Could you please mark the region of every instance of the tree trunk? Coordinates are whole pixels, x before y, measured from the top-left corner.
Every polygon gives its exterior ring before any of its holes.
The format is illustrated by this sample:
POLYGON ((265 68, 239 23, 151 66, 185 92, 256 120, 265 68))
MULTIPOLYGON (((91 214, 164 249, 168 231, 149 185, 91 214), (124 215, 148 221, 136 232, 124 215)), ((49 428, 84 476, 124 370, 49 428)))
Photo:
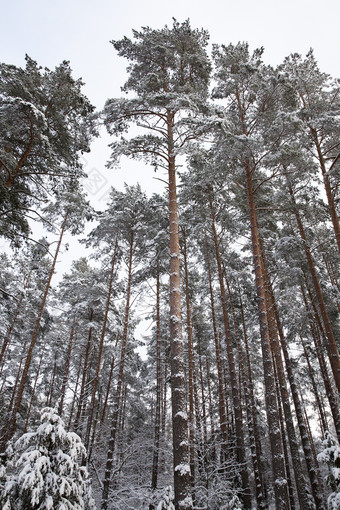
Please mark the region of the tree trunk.
POLYGON ((77 375, 76 380, 75 386, 73 391, 73 395, 69 416, 67 427, 67 431, 70 431, 72 422, 76 399, 77 399, 78 388, 81 370, 82 368, 82 363, 80 358, 78 365, 77 375))
MULTIPOLYGON (((157 488, 159 461, 160 432, 161 422, 161 401, 162 385, 161 362, 161 340, 160 317, 160 274, 159 259, 157 259, 156 289, 156 401, 155 418, 154 441, 153 456, 152 473, 151 488, 154 492, 157 488)), ((149 505, 149 510, 154 510, 154 505, 153 503, 149 505)))
POLYGON ((216 229, 215 222, 215 214, 211 194, 209 194, 209 204, 211 216, 211 224, 216 257, 220 289, 220 294, 222 307, 225 335, 228 362, 229 374, 233 404, 233 408, 235 415, 236 441, 237 445, 237 461, 240 467, 240 471, 242 480, 242 498, 245 509, 251 509, 251 500, 249 488, 249 483, 245 450, 243 424, 242 407, 239 387, 237 381, 234 357, 232 345, 232 340, 225 288, 223 278, 222 265, 216 229))
POLYGON ((318 158, 322 175, 328 203, 329 209, 334 231, 337 244, 340 253, 340 231, 339 218, 337 214, 333 194, 331 188, 329 177, 329 174, 331 171, 335 162, 334 161, 327 171, 325 159, 323 154, 317 132, 315 129, 309 126, 313 139, 314 144, 317 150, 318 158))
POLYGON ((290 510, 295 510, 295 502, 294 493, 291 474, 287 443, 287 437, 282 408, 282 402, 279 385, 274 356, 273 357, 273 363, 275 379, 278 405, 279 416, 283 450, 288 489, 290 508, 290 510))
POLYGON ((253 175, 248 158, 245 162, 246 182, 247 199, 250 222, 253 257, 253 262, 255 273, 255 281, 257 296, 259 318, 261 337, 261 343, 264 374, 266 408, 270 441, 276 505, 277 510, 287 510, 289 506, 287 487, 285 475, 278 409, 277 400, 275 389, 275 380, 271 355, 270 340, 266 304, 265 285, 261 252, 256 209, 254 200, 253 181, 253 175))
POLYGON ((242 300, 240 295, 240 303, 243 337, 245 348, 247 372, 244 381, 248 427, 250 439, 250 444, 253 466, 255 482, 255 488, 257 504, 259 510, 264 510, 268 508, 268 503, 266 497, 266 489, 264 481, 261 458, 262 458, 261 443, 261 436, 258 425, 252 371, 251 365, 247 331, 246 327, 242 300))
POLYGON ((219 413, 221 434, 223 443, 222 447, 226 451, 228 439, 227 420, 226 413, 225 392, 222 366, 220 341, 218 336, 216 319, 214 297, 212 282, 211 266, 206 233, 205 234, 205 240, 206 262, 208 272, 209 286, 210 302, 211 314, 214 337, 216 361, 218 378, 219 413))
POLYGON ((316 325, 314 322, 309 305, 303 288, 301 289, 304 301, 309 318, 309 324, 312 336, 315 346, 315 350, 318 358, 320 369, 324 384, 328 401, 331 411, 338 440, 340 441, 340 415, 338 391, 336 395, 331 383, 327 367, 326 361, 324 357, 324 351, 323 347, 326 341, 321 321, 319 316, 311 294, 306 281, 306 287, 309 294, 311 307, 313 308, 316 325), (320 335, 324 338, 322 343, 320 335))
POLYGON ((12 413, 13 407, 15 400, 16 394, 20 379, 21 374, 21 370, 25 356, 26 346, 27 346, 27 342, 25 340, 22 351, 19 364, 14 385, 12 392, 11 398, 7 412, 7 416, 6 421, 5 423, 9 421, 11 413, 12 413))
MULTIPOLYGON (((267 265, 265 253, 263 247, 262 241, 260 240, 262 248, 262 260, 264 272, 265 287, 269 332, 271 340, 271 346, 273 353, 277 375, 277 383, 280 391, 281 403, 283 408, 292 462, 300 507, 304 509, 314 508, 314 504, 311 500, 305 477, 302 468, 299 450, 299 446, 296 435, 286 380, 278 334, 280 334, 281 342, 281 346, 285 347, 284 351, 285 353, 286 364, 291 367, 288 351, 280 321, 267 265)), ((316 475, 315 468, 310 455, 311 451, 308 439, 305 435, 306 431, 301 409, 300 400, 296 391, 293 396, 301 433, 302 435, 302 440, 312 486, 312 490, 317 510, 324 510, 323 500, 320 496, 320 489, 316 475)), ((294 379, 292 369, 288 374, 290 379, 292 394, 294 390, 294 379)))
MULTIPOLYGON (((249 412, 249 389, 246 385, 245 382, 247 379, 245 372, 243 360, 243 354, 241 346, 240 338, 238 332, 237 324, 234 306, 231 292, 228 280, 225 275, 225 280, 228 292, 229 300, 231 308, 234 329, 237 346, 239 361, 239 365, 241 386, 245 387, 246 401, 247 420, 250 425, 250 432, 253 434, 255 427, 257 430, 256 417, 255 418, 255 422, 251 421, 251 416, 249 412)), ((260 492, 258 495, 258 488, 257 491, 258 500, 260 503, 259 508, 266 508, 267 505, 264 499, 264 490, 262 480, 262 473, 260 477, 259 469, 260 463, 258 462, 254 462, 256 458, 256 451, 255 449, 253 459, 253 466, 255 466, 254 475, 256 486, 260 488, 260 492)), ((252 378, 250 364, 250 358, 249 360, 250 376, 250 380, 252 384, 252 378)), ((250 441, 254 440, 253 441, 253 445, 255 446, 254 436, 250 437, 250 441)), ((254 403, 254 409, 255 407, 255 401, 254 403)), ((242 312, 243 315, 243 309, 242 312)), ((249 431, 249 425, 248 428, 249 431)))
MULTIPOLYGON (((198 332, 198 328, 196 327, 197 340, 197 344, 199 364, 200 383, 200 387, 202 407, 201 411, 202 417, 203 437, 204 445, 207 445, 208 438, 207 425, 206 398, 205 396, 204 385, 204 380, 203 367, 201 351, 200 342, 200 336, 198 332)), ((200 412, 196 408, 196 413, 200 412)))
POLYGON ((74 316, 70 334, 66 359, 65 366, 62 383, 60 399, 58 409, 58 413, 61 418, 63 414, 64 400, 65 398, 68 381, 69 375, 69 370, 71 358, 75 328, 75 323, 76 317, 74 316))
POLYGON ((170 249, 170 333, 171 355, 171 384, 172 406, 173 450, 175 510, 192 510, 190 463, 188 441, 188 419, 186 405, 186 389, 184 373, 184 365, 182 331, 181 304, 180 278, 179 241, 175 157, 174 152, 173 129, 174 115, 168 110, 167 117, 168 141, 169 200, 170 249))
MULTIPOLYGON (((31 270, 26 278, 25 278, 23 290, 20 297, 19 302, 18 300, 17 305, 12 322, 8 329, 5 337, 3 342, 0 354, 0 366, 3 362, 5 357, 6 350, 8 346, 11 336, 14 327, 20 311, 27 287, 30 279, 31 274, 31 270)), ((0 376, 2 373, 2 369, 1 367, 0 376)))
MULTIPOLYGON (((272 286, 268 275, 268 271, 266 268, 266 273, 269 304, 271 311, 275 318, 276 325, 279 336, 281 348, 284 356, 286 369, 292 395, 302 444, 313 496, 317 510, 322 510, 324 506, 322 495, 320 495, 320 489, 318 481, 318 471, 317 467, 314 463, 312 453, 312 448, 309 440, 303 415, 303 408, 299 396, 298 388, 295 380, 294 373, 288 350, 288 348, 281 323, 272 286)), ((277 343, 276 345, 275 352, 276 352, 275 356, 280 366, 281 353, 277 343)), ((285 400, 284 394, 282 395, 283 403, 285 400)), ((282 381, 279 374, 280 385, 282 381)), ((290 432, 288 430, 288 436, 290 436, 290 432)), ((303 503, 301 508, 304 508, 303 503)), ((283 366, 280 371, 283 370, 283 366)), ((306 503, 308 509, 308 504, 306 503)))
MULTIPOLYGON (((101 430, 104 423, 106 415, 106 411, 111 388, 112 379, 113 375, 113 371, 115 367, 115 356, 112 356, 110 367, 110 370, 109 377, 106 389, 105 397, 103 405, 103 407, 100 420, 100 428, 101 430)), ((100 433, 99 435, 98 439, 99 441, 100 433)))
POLYGON ((87 463, 90 464, 91 459, 95 442, 97 427, 99 421, 101 405, 101 401, 102 395, 100 391, 98 391, 98 398, 95 404, 96 408, 96 410, 93 422, 91 438, 90 438, 88 450, 87 463))
POLYGON ((19 413, 29 369, 40 326, 41 321, 47 298, 48 292, 50 288, 51 282, 64 233, 68 217, 68 212, 66 212, 63 222, 55 254, 49 275, 36 321, 26 359, 18 390, 11 418, 5 430, 3 430, 2 437, 0 443, 0 452, 4 451, 6 448, 7 441, 13 437, 16 427, 17 414, 19 413))
POLYGON ((316 381, 315 380, 314 373, 308 352, 304 340, 300 334, 300 341, 303 348, 304 354, 307 364, 309 377, 311 382, 312 387, 316 404, 318 410, 320 421, 320 427, 323 437, 328 429, 329 431, 327 420, 322 403, 316 381))
POLYGON ((294 193, 288 177, 286 177, 289 192, 293 206, 293 210, 296 220, 301 239, 302 239, 308 265, 320 310, 321 315, 325 328, 327 338, 326 347, 335 382, 338 392, 340 392, 340 361, 339 352, 336 343, 334 333, 332 328, 322 290, 319 281, 313 258, 309 248, 305 232, 295 199, 294 193))
POLYGON ((109 501, 109 491, 111 483, 111 474, 113 466, 113 458, 115 447, 117 431, 117 427, 120 407, 124 372, 126 350, 127 344, 129 321, 130 305, 131 287, 134 239, 134 232, 132 229, 130 237, 129 245, 130 243, 128 270, 128 274, 124 320, 124 326, 122 338, 121 350, 117 388, 115 396, 109 443, 103 483, 101 510, 107 510, 109 501))
POLYGON ((33 404, 33 402, 35 395, 37 385, 40 373, 41 366, 44 354, 44 351, 42 351, 40 357, 39 362, 36 373, 34 383, 32 390, 32 394, 30 399, 30 403, 27 412, 23 433, 26 433, 27 431, 29 420, 33 404))
POLYGON ((184 228, 182 228, 183 249, 182 250, 183 254, 184 270, 185 293, 187 330, 188 346, 188 382, 189 404, 189 440, 190 438, 189 447, 190 459, 191 481, 193 493, 193 503, 195 506, 195 494, 194 490, 195 484, 195 427, 194 418, 195 414, 194 409, 194 374, 195 368, 193 346, 193 331, 189 293, 189 280, 187 260, 187 256, 186 233, 184 228))
POLYGON ((164 367, 163 388, 162 409, 162 415, 161 426, 162 434, 163 438, 165 436, 166 428, 167 405, 167 378, 168 368, 167 361, 168 360, 164 359, 164 367))
POLYGON ((96 395, 99 379, 99 374, 101 365, 103 348, 109 310, 112 291, 113 278, 114 274, 116 258, 118 250, 118 242, 116 239, 115 243, 113 256, 112 257, 107 296, 105 310, 100 339, 98 349, 97 361, 96 366, 95 373, 93 381, 92 390, 91 400, 89 408, 89 413, 84 444, 86 448, 88 447, 92 424, 95 404, 96 395))
POLYGON ((88 366, 90 351, 92 340, 93 327, 92 324, 94 309, 92 308, 90 309, 89 320, 90 324, 86 346, 85 356, 83 369, 82 374, 82 378, 80 390, 79 400, 77 412, 74 424, 74 430, 80 435, 80 426, 82 425, 84 417, 86 385, 88 366))
POLYGON ((55 362, 54 360, 52 375, 50 384, 49 389, 48 395, 46 401, 46 406, 51 407, 52 405, 53 394, 54 390, 54 386, 57 368, 56 354, 55 357, 55 362))
POLYGON ((206 363, 207 383, 208 395, 209 409, 210 423, 212 440, 214 438, 215 434, 215 426, 213 409, 212 400, 211 384, 210 383, 211 378, 209 362, 208 357, 206 357, 206 363))

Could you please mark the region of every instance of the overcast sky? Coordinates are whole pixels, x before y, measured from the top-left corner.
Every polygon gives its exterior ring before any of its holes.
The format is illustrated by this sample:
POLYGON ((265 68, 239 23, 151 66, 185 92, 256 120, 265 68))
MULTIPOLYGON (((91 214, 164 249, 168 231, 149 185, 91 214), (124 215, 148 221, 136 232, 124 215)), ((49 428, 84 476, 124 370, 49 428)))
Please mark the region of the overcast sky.
MULTIPOLYGON (((209 31, 211 43, 225 44, 247 41, 252 49, 264 46, 264 62, 276 66, 291 52, 306 54, 312 46, 321 69, 335 77, 340 77, 340 32, 339 28, 340 10, 340 0, 287 0, 279 2, 274 0, 162 0, 28 0, 2 1, 2 20, 0 34, 0 61, 24 67, 24 57, 26 53, 41 65, 52 68, 64 60, 70 60, 75 78, 82 77, 85 82, 84 92, 98 109, 103 107, 106 98, 120 96, 120 88, 125 80, 126 60, 118 57, 109 41, 132 35, 132 30, 145 26, 161 29, 165 24, 172 25, 172 16, 181 22, 190 17, 192 28, 204 28, 209 31)), ((84 158, 85 168, 93 179, 88 186, 88 190, 93 199, 102 203, 111 183, 121 190, 124 180, 130 184, 139 180, 143 188, 149 191, 158 187, 151 170, 142 171, 140 163, 124 163, 122 170, 105 171, 105 163, 109 157, 108 136, 104 137, 93 145, 92 153, 84 158)))
POLYGON ((96 106, 101 107, 107 97, 117 95, 124 76, 125 61, 116 56, 113 48, 108 41, 131 35, 131 30, 146 26, 160 28, 167 24, 172 24, 172 16, 181 22, 190 17, 192 27, 205 28, 209 31, 211 43, 249 42, 251 48, 265 46, 264 61, 273 65, 278 64, 291 52, 306 53, 312 46, 323 71, 340 77, 340 32, 339 28, 340 4, 339 0, 285 0, 280 2, 273 0, 172 0, 167 1, 153 0, 48 0, 9 0, 2 3, 1 14, 2 19, 0 35, 0 59, 5 62, 23 66, 25 52, 46 67, 53 67, 65 59, 70 60, 76 76, 82 76, 86 84, 87 93, 96 106))

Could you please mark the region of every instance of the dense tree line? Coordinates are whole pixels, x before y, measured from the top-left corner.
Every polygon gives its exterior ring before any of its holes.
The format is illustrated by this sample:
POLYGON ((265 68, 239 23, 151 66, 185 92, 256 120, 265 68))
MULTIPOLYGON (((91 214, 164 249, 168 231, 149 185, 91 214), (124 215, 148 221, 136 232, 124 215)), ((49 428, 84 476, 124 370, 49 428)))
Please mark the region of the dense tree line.
POLYGON ((315 510, 340 508, 339 471, 340 410, 339 303, 339 254, 340 82, 321 72, 311 50, 305 58, 293 53, 274 69, 263 62, 263 49, 250 50, 246 43, 214 46, 209 57, 207 32, 173 20, 173 26, 155 30, 147 27, 112 44, 129 63, 123 98, 109 99, 98 114, 81 91, 82 81, 73 79, 67 61, 51 72, 27 57, 25 69, 0 64, 0 232, 12 245, 0 258, 1 333, 1 438, 0 500, 5 508, 90 508, 113 509, 238 509, 315 510), (167 176, 165 195, 147 194, 138 183, 121 191, 113 188, 105 211, 93 211, 81 188, 81 152, 87 150, 100 122, 113 137, 109 169, 120 163, 121 155, 139 159, 167 176), (89 219, 95 221, 91 232, 81 240, 90 255, 74 260, 71 270, 54 286, 53 276, 66 230, 78 236, 89 219), (44 238, 34 241, 30 232, 34 220, 56 235, 55 245, 44 238), (140 338, 137 325, 146 318, 148 327, 140 338))

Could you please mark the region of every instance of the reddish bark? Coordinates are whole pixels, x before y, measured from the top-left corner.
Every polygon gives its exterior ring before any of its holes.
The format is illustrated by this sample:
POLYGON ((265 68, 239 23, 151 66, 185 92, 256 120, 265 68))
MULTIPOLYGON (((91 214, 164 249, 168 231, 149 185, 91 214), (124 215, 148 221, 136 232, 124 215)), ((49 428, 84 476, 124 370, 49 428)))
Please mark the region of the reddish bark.
POLYGON ((177 195, 176 182, 176 174, 173 133, 174 114, 168 111, 167 116, 168 144, 169 206, 170 244, 170 312, 171 378, 172 412, 174 481, 175 505, 176 510, 192 510, 190 463, 188 441, 188 419, 186 411, 186 390, 184 374, 184 365, 182 331, 180 277, 180 260, 177 195))

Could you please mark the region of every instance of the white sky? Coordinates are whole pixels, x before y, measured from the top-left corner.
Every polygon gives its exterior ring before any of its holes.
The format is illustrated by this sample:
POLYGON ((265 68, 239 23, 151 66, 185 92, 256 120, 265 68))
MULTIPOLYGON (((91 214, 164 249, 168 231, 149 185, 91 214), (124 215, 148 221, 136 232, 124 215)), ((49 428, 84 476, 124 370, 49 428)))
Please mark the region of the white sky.
MULTIPOLYGON (((132 35, 132 29, 140 29, 141 25, 161 29, 165 24, 172 25, 172 16, 181 22, 190 17, 192 27, 208 29, 211 43, 227 44, 246 40, 252 49, 261 46, 265 48, 264 61, 275 66, 293 51, 305 55, 312 46, 321 69, 335 77, 340 77, 340 32, 339 28, 340 12, 340 0, 286 0, 281 2, 273 0, 173 0, 167 1, 158 0, 8 0, 3 0, 1 9, 2 19, 0 34, 0 61, 24 67, 24 57, 26 52, 41 65, 52 68, 64 60, 70 60, 75 78, 82 77, 86 84, 84 91, 96 108, 101 108, 107 98, 120 96, 120 87, 125 81, 126 60, 118 57, 109 41, 132 35)), ((89 183, 88 189, 98 207, 111 184, 121 190, 124 181, 132 184, 139 180, 143 189, 150 191, 154 188, 162 190, 161 185, 154 180, 155 175, 151 170, 143 169, 141 164, 124 163, 121 170, 105 171, 105 164, 109 156, 108 136, 96 142, 90 155, 86 155, 86 171, 93 177, 102 181, 89 183)))
POLYGON ((86 91, 96 106, 101 107, 106 98, 118 95, 120 86, 124 78, 125 61, 115 55, 115 51, 109 41, 131 35, 131 30, 146 26, 160 28, 167 24, 172 24, 172 16, 181 21, 190 18, 192 27, 205 28, 209 31, 211 42, 228 44, 229 42, 248 41, 251 48, 265 46, 264 60, 274 65, 280 63, 286 55, 292 52, 306 53, 312 46, 323 71, 340 76, 339 52, 340 46, 340 3, 336 0, 287 0, 279 2, 274 0, 173 0, 168 2, 157 0, 74 0, 14 0, 2 2, 2 19, 0 35, 0 59, 5 62, 23 66, 25 52, 44 66, 53 67, 65 59, 70 60, 76 76, 82 76, 87 85, 86 91))

